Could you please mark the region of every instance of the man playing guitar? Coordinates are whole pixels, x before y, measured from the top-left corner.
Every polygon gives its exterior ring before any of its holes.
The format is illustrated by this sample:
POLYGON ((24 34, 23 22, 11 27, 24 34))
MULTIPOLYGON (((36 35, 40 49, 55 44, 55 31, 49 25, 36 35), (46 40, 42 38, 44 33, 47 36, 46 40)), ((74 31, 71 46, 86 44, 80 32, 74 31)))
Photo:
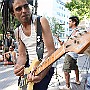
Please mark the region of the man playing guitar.
MULTIPOLYGON (((9 6, 10 8, 11 13, 14 17, 18 19, 21 24, 15 31, 15 35, 17 39, 18 42, 19 40, 18 50, 19 54, 18 52, 18 57, 17 62, 14 69, 14 74, 15 72, 16 76, 21 76, 21 78, 24 74, 24 71, 26 60, 27 62, 26 57, 26 50, 28 51, 29 61, 30 66, 32 62, 36 57, 37 59, 36 46, 36 29, 37 31, 36 23, 36 19, 35 21, 33 24, 32 20, 34 21, 33 19, 35 19, 32 14, 29 7, 27 0, 9 0, 10 4, 9 6)), ((35 76, 33 72, 34 72, 35 67, 36 67, 38 66, 33 66, 33 70, 31 71, 30 72, 27 76, 28 83, 29 82, 33 82, 34 84, 33 90, 47 90, 48 85, 52 76, 54 72, 53 67, 52 69, 52 65, 49 66, 49 67, 42 71, 39 75, 35 76)), ((40 20, 42 28, 42 36, 45 46, 44 46, 45 48, 43 58, 45 58, 51 55, 55 50, 55 49, 52 36, 49 24, 46 18, 45 17, 41 17, 40 20)))
MULTIPOLYGON (((76 84, 80 85, 79 76, 79 72, 78 68, 77 63, 78 54, 74 52, 69 52, 65 54, 65 58, 63 68, 65 76, 66 82, 66 87, 63 88, 69 90, 70 90, 70 74, 68 74, 72 71, 70 70, 75 70, 76 78, 76 84)), ((72 32, 68 38, 71 37, 75 36, 79 31, 77 27, 79 23, 79 20, 77 16, 73 16, 69 18, 69 28, 73 29, 72 30, 72 32)))

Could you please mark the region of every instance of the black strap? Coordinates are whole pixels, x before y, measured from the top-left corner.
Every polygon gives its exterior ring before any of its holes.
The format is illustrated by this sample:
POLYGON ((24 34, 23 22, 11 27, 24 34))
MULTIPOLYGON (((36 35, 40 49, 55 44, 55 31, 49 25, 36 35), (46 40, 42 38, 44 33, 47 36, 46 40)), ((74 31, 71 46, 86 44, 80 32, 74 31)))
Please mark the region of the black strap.
POLYGON ((27 55, 26 60, 27 60, 25 66, 25 67, 29 67, 30 66, 29 63, 29 57, 27 49, 26 50, 26 57, 27 55))
POLYGON ((40 17, 41 16, 37 17, 37 43, 36 50, 38 58, 38 60, 41 60, 43 57, 44 47, 44 43, 42 39, 42 27, 40 21, 40 17))

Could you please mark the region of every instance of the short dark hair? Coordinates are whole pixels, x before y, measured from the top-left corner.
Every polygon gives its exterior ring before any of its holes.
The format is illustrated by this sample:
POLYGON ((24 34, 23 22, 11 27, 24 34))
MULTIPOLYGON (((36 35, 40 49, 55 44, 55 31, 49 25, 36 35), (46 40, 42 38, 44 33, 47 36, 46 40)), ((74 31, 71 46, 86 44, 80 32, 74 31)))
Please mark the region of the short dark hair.
MULTIPOLYGON (((8 3, 9 3, 8 8, 9 8, 9 12, 13 15, 14 11, 13 10, 13 4, 15 0, 9 0, 8 3)), ((27 0, 27 2, 31 5, 33 5, 33 0, 27 0)), ((31 21, 33 22, 32 18, 32 14, 31 17, 31 21)), ((20 24, 19 23, 19 25, 20 25, 20 24)))
POLYGON ((76 22, 75 25, 78 26, 79 22, 79 18, 76 16, 72 16, 68 19, 70 19, 74 22, 76 22))
POLYGON ((9 0, 9 6, 8 4, 10 13, 11 13, 15 12, 13 11, 13 7, 12 3, 14 3, 14 0, 9 0))
MULTIPOLYGON (((9 2, 9 7, 10 13, 13 13, 14 12, 13 9, 12 3, 14 3, 14 0, 9 0, 8 4, 9 2)), ((33 5, 33 0, 27 0, 27 2, 31 5, 33 5)))

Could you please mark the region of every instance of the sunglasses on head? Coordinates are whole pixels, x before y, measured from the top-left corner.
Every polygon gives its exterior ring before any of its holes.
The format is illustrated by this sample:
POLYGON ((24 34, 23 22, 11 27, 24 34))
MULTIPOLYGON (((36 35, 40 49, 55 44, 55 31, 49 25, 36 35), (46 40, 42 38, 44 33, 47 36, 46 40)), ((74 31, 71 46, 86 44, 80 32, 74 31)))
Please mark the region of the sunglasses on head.
POLYGON ((28 4, 23 4, 25 5, 19 6, 16 8, 14 9, 19 12, 20 11, 21 11, 23 6, 24 9, 29 9, 29 8, 28 4))

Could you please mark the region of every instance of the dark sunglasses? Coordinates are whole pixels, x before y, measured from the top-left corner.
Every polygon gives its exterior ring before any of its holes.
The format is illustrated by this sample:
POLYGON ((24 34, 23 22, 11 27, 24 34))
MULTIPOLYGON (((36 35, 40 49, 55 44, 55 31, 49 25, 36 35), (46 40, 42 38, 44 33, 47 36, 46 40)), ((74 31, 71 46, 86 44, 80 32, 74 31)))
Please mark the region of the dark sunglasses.
POLYGON ((19 6, 16 8, 14 9, 19 12, 20 11, 21 11, 23 6, 24 9, 29 9, 29 5, 28 7, 29 4, 25 4, 21 6, 19 6))

